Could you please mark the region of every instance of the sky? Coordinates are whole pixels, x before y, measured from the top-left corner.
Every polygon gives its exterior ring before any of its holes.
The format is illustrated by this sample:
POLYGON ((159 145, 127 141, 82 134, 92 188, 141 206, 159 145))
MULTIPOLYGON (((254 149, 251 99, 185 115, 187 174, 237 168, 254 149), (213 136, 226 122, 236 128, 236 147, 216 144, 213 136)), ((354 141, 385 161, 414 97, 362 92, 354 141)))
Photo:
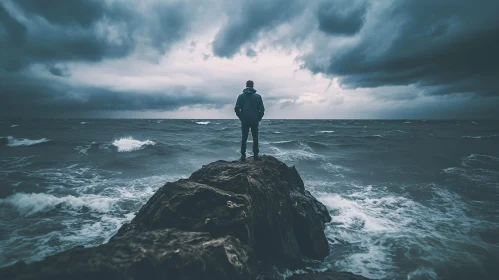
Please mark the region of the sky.
POLYGON ((499 119, 499 0, 489 0, 197 0, 0 0, 0 117, 191 118, 235 118, 234 105, 247 80, 253 80, 257 91, 263 98, 267 118, 322 119, 499 119))

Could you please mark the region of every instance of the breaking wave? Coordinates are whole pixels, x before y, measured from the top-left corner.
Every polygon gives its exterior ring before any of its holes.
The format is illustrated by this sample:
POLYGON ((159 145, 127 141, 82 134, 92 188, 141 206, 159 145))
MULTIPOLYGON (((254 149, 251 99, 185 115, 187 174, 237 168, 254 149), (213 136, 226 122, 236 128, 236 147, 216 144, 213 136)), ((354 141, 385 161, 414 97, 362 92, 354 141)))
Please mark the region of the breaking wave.
POLYGON ((499 134, 495 134, 497 135, 480 136, 462 136, 462 138, 477 139, 488 138, 492 138, 499 137, 499 134))
POLYGON ((118 199, 118 198, 105 197, 97 195, 89 194, 81 197, 77 197, 70 195, 61 197, 57 197, 49 194, 41 193, 17 193, 4 199, 0 199, 0 206, 9 206, 17 210, 22 215, 27 216, 42 212, 48 212, 57 208, 62 208, 68 210, 82 210, 83 208, 87 208, 91 211, 103 213, 110 211, 113 205, 118 199))
POLYGON ((134 139, 131 137, 125 137, 116 140, 112 143, 118 150, 118 152, 128 152, 138 150, 144 148, 144 147, 149 145, 154 146, 156 143, 150 140, 142 141, 134 139))
POLYGON ((3 141, 0 141, 0 143, 4 143, 8 146, 10 147, 29 146, 35 145, 47 142, 51 141, 50 140, 45 138, 35 140, 29 139, 17 138, 10 136, 6 136, 8 137, 0 137, 3 141))

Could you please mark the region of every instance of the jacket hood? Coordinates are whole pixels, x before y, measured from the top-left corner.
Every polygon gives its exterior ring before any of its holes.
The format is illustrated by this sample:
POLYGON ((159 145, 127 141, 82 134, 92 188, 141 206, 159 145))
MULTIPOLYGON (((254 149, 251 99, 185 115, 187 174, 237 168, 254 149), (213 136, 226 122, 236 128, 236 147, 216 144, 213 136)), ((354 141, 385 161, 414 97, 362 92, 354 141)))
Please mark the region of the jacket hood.
POLYGON ((256 93, 256 90, 253 88, 248 87, 244 89, 243 92, 244 93, 256 93))

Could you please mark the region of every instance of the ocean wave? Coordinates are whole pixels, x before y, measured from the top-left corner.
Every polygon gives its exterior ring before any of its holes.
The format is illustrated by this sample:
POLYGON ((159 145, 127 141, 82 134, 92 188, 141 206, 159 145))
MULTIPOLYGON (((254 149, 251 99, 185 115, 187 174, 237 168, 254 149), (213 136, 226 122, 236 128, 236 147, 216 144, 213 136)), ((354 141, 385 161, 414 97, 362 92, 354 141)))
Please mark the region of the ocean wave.
POLYGON ((321 160, 325 158, 323 155, 318 154, 308 151, 302 150, 298 150, 284 151, 276 147, 270 147, 271 152, 269 154, 274 156, 286 162, 287 161, 292 163, 296 163, 300 161, 301 160, 306 160, 310 161, 321 160))
POLYGON ((90 194, 79 197, 77 197, 70 195, 61 197, 57 197, 49 194, 41 193, 17 193, 4 199, 0 199, 0 206, 9 206, 17 210, 21 214, 27 216, 42 212, 48 212, 59 207, 68 210, 80 210, 85 207, 95 212, 105 213, 111 211, 113 204, 119 199, 117 198, 106 197, 90 194))
POLYGON ((323 130, 325 131, 316 131, 316 133, 333 133, 336 131, 327 130, 323 130))
POLYGON ((113 141, 112 145, 113 145, 118 148, 118 152, 128 152, 138 150, 143 148, 146 146, 154 146, 156 143, 150 140, 142 141, 134 139, 131 137, 124 137, 113 141))
POLYGON ((336 165, 331 163, 323 163, 322 165, 321 163, 321 168, 329 172, 338 174, 338 176, 343 177, 342 173, 346 172, 350 172, 353 170, 351 169, 340 165, 336 165))
POLYGON ((45 138, 34 140, 30 139, 16 138, 12 136, 9 136, 5 137, 0 137, 0 139, 3 139, 3 141, 0 141, 0 143, 4 143, 8 146, 10 147, 29 146, 35 145, 47 142, 51 141, 50 140, 45 138))
POLYGON ((10 126, 12 128, 19 127, 19 125, 15 124, 14 124, 10 126))
POLYGON ((328 150, 329 148, 327 145, 319 142, 309 141, 286 140, 285 140, 283 141, 265 142, 262 144, 268 144, 279 147, 284 148, 290 149, 293 148, 298 148, 301 150, 312 152, 315 150, 328 150))
POLYGON ((88 152, 92 149, 98 149, 100 145, 98 143, 94 142, 90 143, 92 144, 77 146, 75 148, 76 152, 77 151, 81 154, 88 154, 88 152))
POLYGON ((363 136, 362 138, 374 139, 381 138, 385 138, 381 135, 367 135, 369 136, 363 136))
POLYGON ((426 267, 421 267, 411 272, 407 275, 407 280, 421 280, 419 279, 435 280, 440 279, 434 269, 426 267))
POLYGON ((499 137, 499 134, 494 134, 496 135, 480 136, 462 136, 461 138, 479 139, 486 138, 492 138, 499 137))
POLYGON ((477 165, 483 165, 488 166, 486 165, 492 166, 496 166, 499 162, 499 158, 494 156, 477 154, 470 154, 472 155, 462 158, 461 165, 465 167, 473 167, 477 165))
MULTIPOLYGON (((338 268, 371 278, 394 278, 393 256, 395 256, 397 248, 413 248, 422 254, 428 256, 428 260, 438 265, 444 263, 454 263, 458 265, 466 265, 469 253, 457 249, 463 242, 479 250, 487 250, 487 244, 468 235, 469 231, 477 230, 488 227, 487 222, 471 217, 467 205, 458 194, 440 187, 434 184, 417 185, 417 191, 423 190, 426 196, 418 198, 421 202, 416 201, 402 195, 391 195, 384 192, 380 186, 352 186, 353 191, 349 194, 314 193, 318 200, 322 202, 330 210, 332 221, 326 228, 326 235, 332 244, 355 244, 356 250, 347 254, 335 263, 338 268), (458 223, 463 230, 455 229, 458 223)), ((409 261, 413 261, 411 255, 406 255, 409 261)), ((415 261, 419 257, 414 255, 415 261)))
POLYGON ((194 123, 201 125, 206 125, 210 123, 209 121, 199 121, 194 123))

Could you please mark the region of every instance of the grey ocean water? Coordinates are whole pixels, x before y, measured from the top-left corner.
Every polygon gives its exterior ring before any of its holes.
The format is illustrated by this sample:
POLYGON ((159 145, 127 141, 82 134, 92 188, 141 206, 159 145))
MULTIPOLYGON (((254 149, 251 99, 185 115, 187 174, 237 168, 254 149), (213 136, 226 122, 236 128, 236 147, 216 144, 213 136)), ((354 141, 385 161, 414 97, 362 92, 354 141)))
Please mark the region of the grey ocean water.
MULTIPOLYGON (((264 120, 261 124, 261 153, 272 155, 290 165, 296 165, 308 189, 329 208, 333 220, 326 230, 332 253, 318 268, 328 267, 381 279, 497 279, 499 258, 499 121, 413 121, 355 120, 264 120)), ((203 165, 219 159, 234 160, 238 158, 240 135, 239 123, 235 120, 137 120, 11 119, 0 121, 0 266, 6 266, 20 260, 32 261, 78 245, 93 246, 106 242, 148 199, 165 182, 188 176, 203 165)))

